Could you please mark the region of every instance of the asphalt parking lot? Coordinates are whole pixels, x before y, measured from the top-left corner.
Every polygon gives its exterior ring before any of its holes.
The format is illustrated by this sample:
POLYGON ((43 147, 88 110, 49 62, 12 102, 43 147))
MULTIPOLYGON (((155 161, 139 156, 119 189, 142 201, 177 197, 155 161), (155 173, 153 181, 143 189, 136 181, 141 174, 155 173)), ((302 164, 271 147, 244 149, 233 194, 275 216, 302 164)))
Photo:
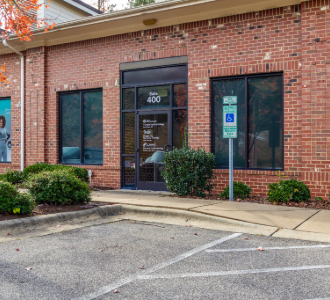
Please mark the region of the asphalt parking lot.
POLYGON ((93 226, 45 236, 14 241, 0 244, 0 299, 80 299, 213 299, 330 299, 330 245, 320 243, 202 229, 191 227, 168 225, 144 222, 122 221, 103 225, 93 226))

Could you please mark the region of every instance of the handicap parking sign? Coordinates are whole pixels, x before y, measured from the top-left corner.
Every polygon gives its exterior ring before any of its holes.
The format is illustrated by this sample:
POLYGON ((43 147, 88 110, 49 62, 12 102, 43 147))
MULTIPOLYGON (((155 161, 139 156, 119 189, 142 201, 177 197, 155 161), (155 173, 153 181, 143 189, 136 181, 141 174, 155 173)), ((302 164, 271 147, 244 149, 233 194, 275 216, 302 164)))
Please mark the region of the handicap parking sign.
POLYGON ((227 114, 226 115, 226 121, 227 123, 234 122, 234 114, 233 113, 229 113, 227 114))
POLYGON ((223 137, 226 138, 237 138, 237 107, 236 105, 232 105, 230 106, 223 106, 223 137))

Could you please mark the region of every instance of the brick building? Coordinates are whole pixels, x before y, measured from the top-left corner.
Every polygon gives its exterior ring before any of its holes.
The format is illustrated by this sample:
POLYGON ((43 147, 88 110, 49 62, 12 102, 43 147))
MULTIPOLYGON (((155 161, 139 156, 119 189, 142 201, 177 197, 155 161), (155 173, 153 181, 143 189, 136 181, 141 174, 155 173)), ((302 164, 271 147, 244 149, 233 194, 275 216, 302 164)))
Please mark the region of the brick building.
MULTIPOLYGON (((228 183, 228 139, 222 138, 222 97, 227 96, 238 96, 238 136, 234 143, 234 179, 248 184, 254 194, 266 194, 269 183, 277 181, 279 172, 290 178, 297 178, 309 186, 313 196, 327 197, 330 191, 330 87, 328 82, 330 69, 330 32, 326 30, 330 22, 329 0, 302 1, 298 0, 240 1, 201 1, 172 0, 141 7, 62 23, 48 33, 37 31, 32 42, 23 42, 11 37, 7 43, 24 54, 25 89, 24 130, 24 166, 39 162, 74 164, 92 170, 94 185, 160 190, 165 187, 160 174, 163 151, 182 144, 184 126, 188 122, 188 144, 193 147, 202 147, 216 154, 216 192, 220 192, 228 183)), ((1 173, 7 168, 20 169, 21 133, 20 57, 4 45, 0 48, 1 64, 5 61, 10 83, 0 89, 0 100, 11 100, 11 162, 0 162, 1 173)))

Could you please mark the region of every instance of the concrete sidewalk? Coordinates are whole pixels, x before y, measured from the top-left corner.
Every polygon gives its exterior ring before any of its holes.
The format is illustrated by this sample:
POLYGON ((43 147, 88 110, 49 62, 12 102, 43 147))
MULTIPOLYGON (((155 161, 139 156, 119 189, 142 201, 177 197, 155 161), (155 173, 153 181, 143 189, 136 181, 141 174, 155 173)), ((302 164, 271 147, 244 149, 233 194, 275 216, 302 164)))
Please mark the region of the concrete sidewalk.
POLYGON ((92 197, 93 201, 159 208, 163 208, 194 212, 203 215, 207 215, 230 219, 250 223, 264 225, 278 228, 277 232, 272 235, 281 237, 298 238, 302 236, 318 235, 322 238, 323 235, 327 241, 330 236, 330 210, 325 210, 309 209, 301 208, 260 204, 241 202, 236 202, 209 200, 180 198, 174 197, 166 192, 138 191, 126 190, 115 190, 111 191, 94 191, 92 197))

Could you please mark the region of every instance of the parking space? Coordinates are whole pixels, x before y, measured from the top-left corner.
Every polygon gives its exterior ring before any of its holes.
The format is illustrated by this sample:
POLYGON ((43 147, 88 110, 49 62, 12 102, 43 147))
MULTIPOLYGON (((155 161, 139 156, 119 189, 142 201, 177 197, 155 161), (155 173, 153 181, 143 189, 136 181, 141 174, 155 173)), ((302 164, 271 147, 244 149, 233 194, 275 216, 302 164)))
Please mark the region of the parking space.
POLYGON ((330 295, 330 245, 327 244, 211 230, 189 227, 130 221, 124 221, 104 225, 94 226, 42 237, 14 241, 0 245, 0 263, 1 299, 161 299, 328 299, 330 295))

